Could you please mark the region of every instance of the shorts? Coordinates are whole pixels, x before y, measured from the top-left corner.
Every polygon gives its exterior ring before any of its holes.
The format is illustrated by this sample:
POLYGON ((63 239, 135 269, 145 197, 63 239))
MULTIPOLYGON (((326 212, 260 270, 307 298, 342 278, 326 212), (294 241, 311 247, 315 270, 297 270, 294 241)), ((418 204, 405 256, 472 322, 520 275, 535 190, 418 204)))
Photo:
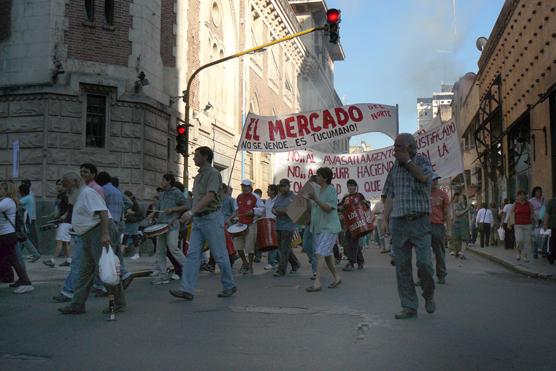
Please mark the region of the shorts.
POLYGON ((71 224, 69 223, 63 223, 59 224, 56 230, 56 235, 55 240, 57 241, 70 242, 71 238, 69 232, 71 228, 71 224))
POLYGON ((249 225, 246 231, 243 235, 237 237, 233 237, 233 242, 234 246, 237 251, 243 251, 249 254, 255 254, 255 247, 257 236, 257 226, 255 223, 249 225))
POLYGON ((337 240, 338 234, 336 233, 317 233, 313 235, 313 244, 314 250, 316 255, 327 256, 332 255, 333 248, 337 240))

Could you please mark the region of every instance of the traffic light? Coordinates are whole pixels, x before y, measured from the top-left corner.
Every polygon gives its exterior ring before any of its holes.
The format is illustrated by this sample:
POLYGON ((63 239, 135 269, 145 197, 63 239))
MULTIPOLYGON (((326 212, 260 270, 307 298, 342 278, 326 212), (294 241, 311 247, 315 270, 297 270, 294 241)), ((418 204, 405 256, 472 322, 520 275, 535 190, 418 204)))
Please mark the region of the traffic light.
POLYGON ((181 154, 181 155, 186 156, 188 149, 188 133, 187 126, 182 124, 181 124, 177 126, 176 131, 177 131, 176 138, 176 151, 181 154))
POLYGON ((339 36, 339 24, 341 21, 341 10, 331 8, 327 12, 326 16, 329 35, 329 39, 330 43, 338 44, 339 36))

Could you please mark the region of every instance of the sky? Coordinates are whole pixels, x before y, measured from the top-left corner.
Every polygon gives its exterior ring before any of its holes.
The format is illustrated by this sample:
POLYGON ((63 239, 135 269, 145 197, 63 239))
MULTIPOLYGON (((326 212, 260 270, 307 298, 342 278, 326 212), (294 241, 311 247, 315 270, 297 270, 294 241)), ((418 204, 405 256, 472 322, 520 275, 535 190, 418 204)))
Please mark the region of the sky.
MULTIPOLYGON (((340 28, 340 41, 345 53, 345 61, 336 61, 334 81, 337 93, 345 104, 366 103, 377 103, 389 105, 399 104, 400 132, 415 132, 417 128, 416 101, 418 97, 432 97, 432 92, 439 92, 441 83, 454 83, 467 72, 478 72, 477 62, 481 54, 475 47, 476 38, 483 36, 488 38, 502 8, 505 0, 326 0, 328 7, 341 9, 342 13, 340 28)), ((374 149, 392 145, 393 141, 384 134, 373 133, 352 137, 350 144, 358 144, 363 140, 374 149)))

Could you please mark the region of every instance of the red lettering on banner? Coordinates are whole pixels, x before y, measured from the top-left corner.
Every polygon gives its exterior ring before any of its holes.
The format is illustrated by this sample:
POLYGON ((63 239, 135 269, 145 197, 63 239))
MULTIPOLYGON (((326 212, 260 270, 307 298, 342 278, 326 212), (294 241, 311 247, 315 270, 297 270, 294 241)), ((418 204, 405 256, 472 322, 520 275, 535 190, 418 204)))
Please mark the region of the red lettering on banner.
POLYGON ((253 139, 257 141, 261 140, 260 139, 260 137, 258 133, 258 127, 259 119, 257 119, 254 124, 253 135, 253 139))
POLYGON ((363 113, 359 107, 355 106, 351 106, 348 108, 349 116, 353 122, 361 122, 363 119, 363 113))
POLYGON ((371 118, 374 120, 376 120, 380 118, 387 117, 391 117, 391 115, 390 111, 380 111, 371 114, 371 118))
POLYGON ((334 179, 349 179, 349 168, 345 167, 335 167, 337 168, 333 168, 333 171, 334 179))
POLYGON ((293 184, 293 190, 296 194, 297 193, 301 190, 302 186, 303 186, 301 182, 297 181, 294 181, 293 184))
POLYGON ((294 165, 296 166, 288 166, 287 175, 288 173, 287 177, 290 178, 294 177, 297 178, 303 178, 303 174, 302 174, 300 166, 294 165))
POLYGON ((365 192, 369 193, 372 192, 381 192, 382 190, 380 180, 376 180, 372 181, 366 181, 364 184, 364 188, 365 192))
POLYGON ((339 107, 334 109, 337 121, 337 124, 341 126, 345 126, 349 121, 349 116, 348 114, 343 108, 339 107))
POLYGON ((384 109, 384 106, 379 104, 368 104, 368 106, 369 110, 384 109))
POLYGON ((270 121, 268 122, 269 128, 269 139, 272 141, 276 140, 275 139, 275 133, 279 133, 280 139, 284 140, 285 139, 285 135, 283 126, 281 120, 276 120, 276 123, 272 122, 274 121, 270 121))
POLYGON ((336 123, 335 123, 334 119, 328 110, 324 110, 323 113, 323 127, 324 129, 328 129, 330 127, 336 127, 336 123))
POLYGON ((437 152, 438 150, 439 157, 443 157, 447 154, 449 154, 449 151, 447 146, 446 143, 443 143, 441 147, 437 147, 437 152))
POLYGON ((259 120, 252 118, 251 117, 249 124, 248 122, 245 135, 245 139, 250 140, 253 138, 251 133, 252 125, 255 122, 259 120))
POLYGON ((314 112, 309 115, 309 121, 310 127, 313 132, 317 132, 321 131, 322 128, 319 126, 315 126, 315 125, 314 121, 319 118, 319 114, 314 112))
POLYGON ((303 115, 298 115, 297 118, 299 136, 303 136, 311 134, 308 126, 309 124, 307 117, 303 115))
POLYGON ((286 129, 286 135, 291 138, 295 138, 297 136, 295 130, 293 123, 295 121, 295 117, 291 116, 293 117, 289 117, 284 120, 284 124, 286 129))

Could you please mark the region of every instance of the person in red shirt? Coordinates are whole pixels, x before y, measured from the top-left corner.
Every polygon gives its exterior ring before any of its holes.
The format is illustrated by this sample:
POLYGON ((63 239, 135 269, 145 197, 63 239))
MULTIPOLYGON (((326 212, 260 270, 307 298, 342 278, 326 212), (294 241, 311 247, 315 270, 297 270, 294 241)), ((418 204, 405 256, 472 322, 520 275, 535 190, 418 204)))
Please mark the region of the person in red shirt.
MULTIPOLYGON (((357 263, 359 269, 363 269, 364 265, 364 258, 362 252, 362 247, 359 243, 359 238, 354 238, 351 234, 349 230, 346 230, 347 248, 347 253, 349 261, 343 269, 345 271, 351 271, 355 270, 355 264, 357 263)), ((357 182, 353 179, 349 179, 347 182, 348 194, 343 197, 339 205, 339 210, 342 211, 352 205, 363 204, 367 205, 365 198, 361 193, 357 192, 358 188, 357 182)))
POLYGON ((439 187, 438 181, 441 177, 437 174, 433 174, 432 180, 430 200, 431 200, 431 226, 432 236, 431 241, 432 249, 434 253, 436 261, 436 273, 439 284, 445 284, 445 278, 447 274, 445 260, 446 238, 446 225, 450 225, 449 218, 450 201, 448 194, 439 187))
POLYGON ((521 259, 525 262, 529 262, 528 256, 528 252, 531 248, 532 238, 532 226, 535 218, 534 214, 533 207, 527 199, 527 195, 524 190, 519 190, 517 193, 517 199, 512 209, 513 217, 510 217, 509 226, 510 230, 513 227, 515 234, 516 247, 517 251, 516 259, 519 260, 521 259))
POLYGON ((232 219, 238 219, 239 223, 248 226, 245 232, 240 236, 233 238, 233 244, 243 262, 240 272, 244 274, 253 273, 253 266, 257 233, 256 217, 264 215, 264 204, 260 198, 253 193, 252 181, 245 179, 241 183, 242 192, 236 199, 237 205, 237 209, 227 221, 227 224, 231 224, 232 219), (246 251, 248 255, 245 255, 246 251))

